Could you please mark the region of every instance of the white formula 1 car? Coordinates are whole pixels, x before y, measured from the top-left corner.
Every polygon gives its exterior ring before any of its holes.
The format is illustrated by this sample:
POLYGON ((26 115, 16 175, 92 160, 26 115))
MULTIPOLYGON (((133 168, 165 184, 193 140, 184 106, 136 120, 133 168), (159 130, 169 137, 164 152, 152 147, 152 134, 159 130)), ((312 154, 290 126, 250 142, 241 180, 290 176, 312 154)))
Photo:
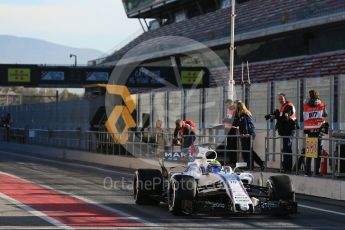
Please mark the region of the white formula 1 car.
POLYGON ((196 212, 221 210, 226 212, 242 214, 269 213, 282 215, 297 214, 297 204, 295 201, 295 195, 291 181, 289 177, 285 175, 272 176, 267 180, 266 187, 253 184, 254 178, 251 173, 243 171, 242 168, 246 167, 246 163, 237 163, 235 170, 228 166, 224 167, 218 167, 217 162, 217 153, 213 150, 206 148, 196 147, 197 150, 195 154, 188 154, 189 164, 176 173, 176 167, 170 168, 170 172, 164 164, 164 159, 160 162, 162 170, 148 169, 139 169, 135 171, 133 183, 134 193, 134 198, 137 204, 144 205, 144 204, 157 205, 161 202, 167 202, 170 212, 175 215, 189 215, 196 212))

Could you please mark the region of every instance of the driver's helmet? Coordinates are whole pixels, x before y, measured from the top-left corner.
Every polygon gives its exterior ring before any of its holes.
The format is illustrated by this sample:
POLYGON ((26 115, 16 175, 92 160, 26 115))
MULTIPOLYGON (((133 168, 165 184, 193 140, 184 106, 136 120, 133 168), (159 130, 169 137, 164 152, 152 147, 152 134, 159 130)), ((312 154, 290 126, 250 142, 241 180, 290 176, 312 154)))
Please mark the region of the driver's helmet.
POLYGON ((209 162, 207 167, 207 171, 210 172, 217 173, 221 171, 221 166, 220 162, 216 160, 213 160, 209 162))

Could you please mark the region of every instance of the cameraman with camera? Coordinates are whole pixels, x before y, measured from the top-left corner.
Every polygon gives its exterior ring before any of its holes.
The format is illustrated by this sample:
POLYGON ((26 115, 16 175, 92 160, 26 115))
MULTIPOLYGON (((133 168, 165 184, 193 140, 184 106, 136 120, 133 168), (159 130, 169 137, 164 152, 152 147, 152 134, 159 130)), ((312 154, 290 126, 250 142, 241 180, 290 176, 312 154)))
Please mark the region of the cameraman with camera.
MULTIPOLYGON (((271 114, 266 115, 265 118, 266 120, 271 119, 271 120, 275 119, 277 120, 275 128, 280 136, 283 136, 283 148, 282 153, 288 153, 292 154, 292 139, 297 128, 297 124, 296 111, 294 106, 292 102, 287 101, 286 94, 280 93, 277 98, 280 104, 280 109, 271 114)), ((283 155, 283 172, 286 173, 291 172, 292 166, 292 155, 283 155)))

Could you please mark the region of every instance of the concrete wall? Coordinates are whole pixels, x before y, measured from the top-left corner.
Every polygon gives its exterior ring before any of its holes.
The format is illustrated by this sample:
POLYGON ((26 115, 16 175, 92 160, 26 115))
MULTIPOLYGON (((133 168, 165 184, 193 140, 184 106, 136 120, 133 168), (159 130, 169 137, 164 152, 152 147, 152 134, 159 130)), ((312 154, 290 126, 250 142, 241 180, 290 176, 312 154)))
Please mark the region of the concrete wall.
POLYGON ((137 159, 139 158, 121 156, 100 154, 74 150, 65 149, 49 147, 33 145, 28 145, 9 143, 2 143, 0 146, 0 151, 5 151, 23 154, 27 154, 44 158, 48 158, 61 160, 80 161, 97 164, 118 167, 134 169, 141 168, 158 168, 158 161, 154 160, 146 159, 137 159))
POLYGON ((26 105, 6 106, 0 108, 0 115, 10 113, 13 121, 12 127, 19 128, 46 129, 65 130, 73 130, 80 128, 85 131, 89 129, 89 123, 97 110, 100 106, 104 105, 104 97, 96 97, 98 98, 75 100, 67 101, 37 104, 26 105))
MULTIPOLYGON (((327 178, 312 177, 308 177, 293 175, 289 175, 293 183, 295 191, 300 194, 322 197, 338 200, 345 200, 345 180, 335 180, 327 178)), ((263 173, 263 181, 266 181, 270 176, 277 175, 282 175, 277 173, 263 173)), ((253 172, 256 179, 255 183, 259 183, 258 178, 262 177, 260 172, 253 172)))

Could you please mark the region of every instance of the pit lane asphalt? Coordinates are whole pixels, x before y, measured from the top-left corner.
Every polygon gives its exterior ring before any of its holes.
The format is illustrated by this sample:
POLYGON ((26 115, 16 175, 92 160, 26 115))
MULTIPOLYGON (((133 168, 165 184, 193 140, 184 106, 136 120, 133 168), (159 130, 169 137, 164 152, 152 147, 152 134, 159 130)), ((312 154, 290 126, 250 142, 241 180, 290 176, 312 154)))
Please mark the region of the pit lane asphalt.
MULTIPOLYGON (((304 196, 297 196, 297 200, 300 205, 299 214, 287 217, 277 217, 266 215, 243 216, 212 214, 198 214, 187 217, 176 217, 170 214, 165 203, 158 206, 136 206, 132 197, 132 171, 126 169, 105 167, 97 165, 83 165, 77 162, 68 162, 45 159, 4 150, 0 150, 0 171, 14 175, 44 186, 48 186, 56 190, 87 199, 110 208, 118 210, 131 216, 139 218, 149 225, 149 229, 213 229, 330 229, 344 229, 345 223, 345 202, 336 201, 327 199, 304 196)), ((0 199, 0 229, 46 229, 55 228, 51 224, 29 213, 1 198, 0 199)))

